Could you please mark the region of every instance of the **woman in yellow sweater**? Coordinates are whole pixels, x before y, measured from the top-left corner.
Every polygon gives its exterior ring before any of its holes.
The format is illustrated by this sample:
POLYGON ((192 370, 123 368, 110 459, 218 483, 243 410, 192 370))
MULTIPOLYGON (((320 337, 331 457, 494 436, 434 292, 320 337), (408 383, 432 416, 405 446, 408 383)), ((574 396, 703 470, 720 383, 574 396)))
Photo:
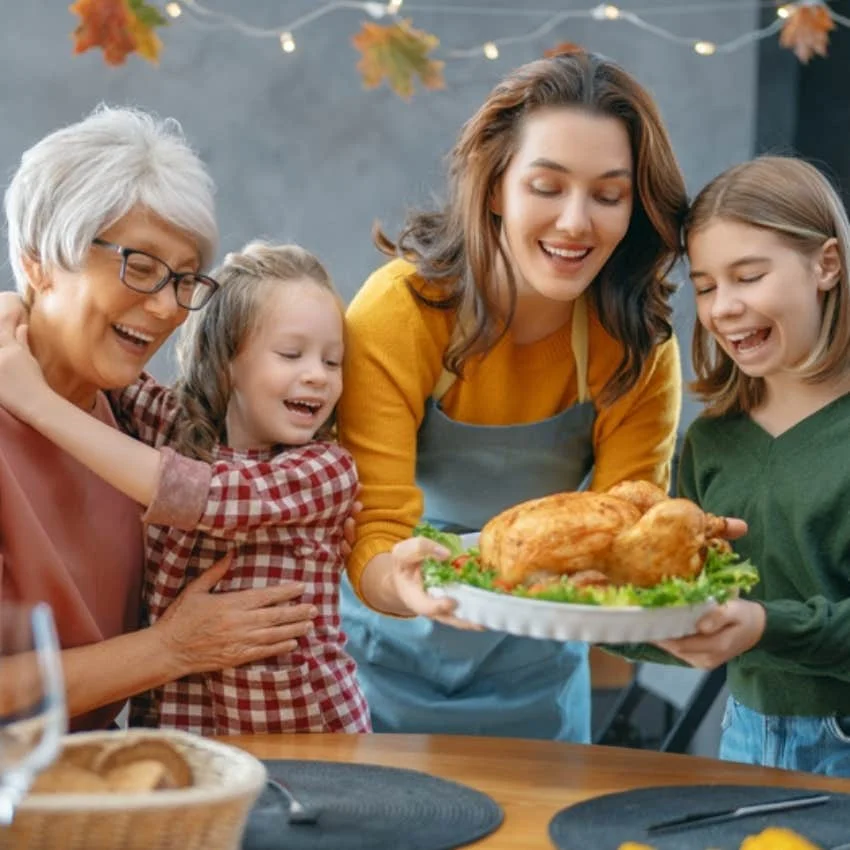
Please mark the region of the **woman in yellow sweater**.
POLYGON ((645 479, 667 487, 680 406, 680 360, 670 324, 672 287, 664 278, 676 257, 687 194, 665 129, 650 95, 622 69, 606 59, 578 51, 527 64, 503 80, 463 129, 451 155, 448 202, 441 211, 412 213, 396 243, 379 234, 378 247, 397 257, 371 276, 347 311, 350 363, 339 418, 342 439, 358 461, 364 503, 349 571, 352 586, 343 593, 344 623, 378 731, 459 733, 589 740, 590 690, 586 645, 454 629, 437 621, 451 610, 422 591, 418 568, 436 544, 409 536, 420 518, 452 530, 475 530, 502 509, 524 500, 584 485, 601 491, 624 479, 645 479))

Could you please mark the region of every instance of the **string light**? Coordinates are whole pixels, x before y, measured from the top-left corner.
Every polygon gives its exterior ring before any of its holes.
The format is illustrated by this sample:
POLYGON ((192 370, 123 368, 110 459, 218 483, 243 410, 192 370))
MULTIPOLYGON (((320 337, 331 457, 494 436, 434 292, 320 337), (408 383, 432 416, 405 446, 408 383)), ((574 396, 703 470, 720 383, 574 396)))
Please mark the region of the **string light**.
POLYGON ((172 18, 176 19, 181 16, 182 11, 179 3, 175 2, 170 2, 166 4, 165 9, 166 13, 172 18))
MULTIPOLYGON (((545 36, 566 20, 587 19, 603 22, 621 21, 668 41, 682 45, 702 56, 730 53, 780 32, 788 18, 802 5, 821 5, 835 24, 850 28, 850 18, 840 15, 822 0, 798 0, 781 5, 776 9, 777 17, 773 22, 761 28, 744 32, 729 41, 720 43, 681 35, 651 22, 646 18, 666 14, 706 14, 712 12, 740 12, 740 2, 693 2, 689 0, 681 7, 653 6, 628 12, 613 4, 602 3, 590 8, 558 11, 535 9, 511 9, 467 6, 462 4, 434 5, 413 1, 404 4, 405 11, 465 15, 535 17, 548 19, 528 32, 489 40, 472 47, 440 51, 445 58, 485 58, 493 60, 499 57, 503 46, 532 42, 545 36)), ((263 28, 250 25, 234 15, 209 9, 198 0, 183 0, 166 4, 166 11, 174 18, 183 10, 185 20, 202 27, 219 29, 226 27, 252 38, 279 38, 283 50, 290 53, 295 49, 294 32, 319 18, 338 10, 354 10, 378 18, 397 15, 405 0, 334 0, 316 8, 284 25, 272 28, 263 28)), ((775 0, 759 0, 758 5, 774 6, 775 0)))

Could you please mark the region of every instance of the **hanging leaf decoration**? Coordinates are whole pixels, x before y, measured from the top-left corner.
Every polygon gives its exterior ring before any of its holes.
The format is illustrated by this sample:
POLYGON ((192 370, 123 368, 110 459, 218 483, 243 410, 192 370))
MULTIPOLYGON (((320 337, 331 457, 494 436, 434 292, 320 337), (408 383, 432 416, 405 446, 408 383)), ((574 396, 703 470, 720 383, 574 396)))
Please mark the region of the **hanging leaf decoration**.
POLYGON ((363 54, 357 66, 361 74, 365 88, 369 89, 378 87, 384 79, 397 94, 408 101, 412 96, 414 89, 414 77, 418 77, 422 85, 428 89, 442 89, 445 85, 443 74, 444 62, 432 59, 427 55, 440 44, 438 38, 430 33, 414 29, 408 19, 386 26, 365 22, 360 31, 352 37, 352 44, 363 54))
POLYGON ((830 32, 837 27, 827 8, 821 3, 809 3, 796 6, 783 25, 780 37, 780 45, 792 50, 800 61, 806 64, 815 54, 826 58, 830 32))
POLYGON ((167 25, 167 20, 158 9, 142 0, 129 0, 130 9, 132 13, 131 32, 137 43, 136 51, 141 57, 154 64, 158 64, 159 56, 163 45, 156 32, 156 28, 167 25))
POLYGON ((77 0, 68 9, 80 17, 80 22, 74 32, 74 53, 78 54, 99 46, 103 51, 105 62, 114 66, 123 64, 128 54, 135 52, 149 61, 156 63, 161 49, 161 43, 154 29, 167 23, 159 10, 142 0, 77 0))

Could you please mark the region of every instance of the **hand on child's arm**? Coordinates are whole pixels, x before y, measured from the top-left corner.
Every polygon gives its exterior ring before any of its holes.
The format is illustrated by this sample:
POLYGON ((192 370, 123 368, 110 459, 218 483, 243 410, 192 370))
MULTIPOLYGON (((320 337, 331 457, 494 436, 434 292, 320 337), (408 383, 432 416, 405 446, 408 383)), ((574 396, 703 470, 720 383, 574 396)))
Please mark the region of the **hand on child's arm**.
POLYGON ((658 646, 694 667, 704 669, 713 669, 746 652, 756 645, 764 633, 766 618, 765 609, 758 603, 737 599, 722 605, 704 615, 698 623, 696 634, 681 638, 656 642, 658 646))
POLYGON ((297 639, 310 631, 318 611, 311 604, 299 604, 295 601, 305 589, 303 584, 292 582, 261 588, 221 593, 210 592, 225 575, 232 559, 226 557, 189 584, 151 629, 158 631, 166 651, 174 657, 180 676, 190 673, 208 672, 240 665, 293 651, 297 645, 297 639))

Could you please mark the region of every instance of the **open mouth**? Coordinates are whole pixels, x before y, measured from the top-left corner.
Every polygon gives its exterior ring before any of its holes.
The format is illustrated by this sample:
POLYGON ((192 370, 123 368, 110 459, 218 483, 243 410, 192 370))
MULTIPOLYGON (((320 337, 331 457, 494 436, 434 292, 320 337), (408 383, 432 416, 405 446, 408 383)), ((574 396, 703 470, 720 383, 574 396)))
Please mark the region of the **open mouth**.
POLYGON ((767 327, 749 331, 745 333, 728 335, 727 339, 737 353, 742 353, 751 352, 763 346, 767 341, 771 334, 771 328, 767 327))
POLYGON ((305 419, 312 419, 317 416, 323 407, 322 403, 313 401, 291 400, 285 400, 284 405, 288 410, 305 419))
POLYGON ((543 252, 549 257, 558 262, 572 264, 580 263, 586 259, 593 249, 589 247, 564 248, 551 245, 541 241, 539 244, 543 252))
POLYGON ((120 340, 139 351, 145 351, 155 338, 153 335, 138 330, 124 324, 116 323, 111 326, 120 340))

